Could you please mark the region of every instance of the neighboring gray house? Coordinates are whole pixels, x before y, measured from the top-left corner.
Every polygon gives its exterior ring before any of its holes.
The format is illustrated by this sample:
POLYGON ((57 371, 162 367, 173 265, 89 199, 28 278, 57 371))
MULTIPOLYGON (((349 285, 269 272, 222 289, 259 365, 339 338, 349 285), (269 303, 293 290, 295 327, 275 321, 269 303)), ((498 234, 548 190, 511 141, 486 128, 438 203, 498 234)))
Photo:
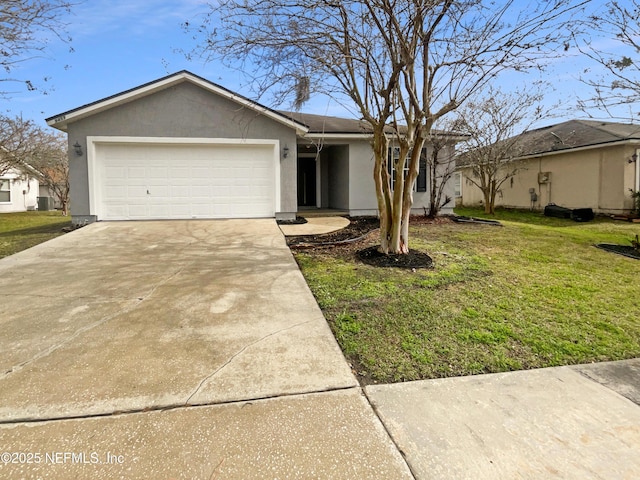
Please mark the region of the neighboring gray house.
MULTIPOLYGON (((48 124, 68 134, 70 162, 71 212, 74 223, 109 220, 273 217, 284 219, 293 219, 300 208, 332 208, 346 211, 351 215, 377 215, 377 208, 373 178, 373 154, 366 125, 356 120, 274 111, 185 70, 124 92, 46 119, 48 124)), ((422 171, 413 201, 416 211, 421 213, 428 200, 426 172, 422 171)), ((450 213, 453 205, 444 208, 442 213, 450 213)), ((453 141, 448 154, 453 155, 453 141)), ((449 196, 454 196, 451 183, 449 196)))

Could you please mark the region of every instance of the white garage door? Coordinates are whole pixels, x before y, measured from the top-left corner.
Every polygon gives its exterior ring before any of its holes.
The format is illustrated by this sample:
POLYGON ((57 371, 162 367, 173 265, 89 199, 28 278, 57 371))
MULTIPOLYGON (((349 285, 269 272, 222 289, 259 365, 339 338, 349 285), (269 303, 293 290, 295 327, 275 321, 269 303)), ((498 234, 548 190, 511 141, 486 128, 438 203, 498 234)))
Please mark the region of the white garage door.
POLYGON ((273 217, 275 213, 275 177, 274 145, 241 145, 95 144, 96 191, 95 199, 98 218, 108 220, 273 217))

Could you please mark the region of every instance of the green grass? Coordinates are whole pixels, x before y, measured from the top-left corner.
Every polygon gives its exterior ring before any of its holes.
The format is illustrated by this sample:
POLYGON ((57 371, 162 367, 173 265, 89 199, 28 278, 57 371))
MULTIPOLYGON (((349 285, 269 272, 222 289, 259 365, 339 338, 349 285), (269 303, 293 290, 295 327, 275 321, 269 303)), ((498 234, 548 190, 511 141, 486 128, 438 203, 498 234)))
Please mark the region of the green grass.
POLYGON ((71 225, 70 217, 63 217, 59 211, 43 212, 33 212, 5 213, 0 213, 0 258, 8 256, 36 245, 63 234, 62 228, 71 225))
MULTIPOLYGON (((391 382, 505 371, 640 357, 640 261, 623 257, 595 248, 595 243, 618 243, 626 245, 640 229, 638 225, 601 219, 586 223, 544 217, 539 213, 502 211, 491 217, 502 221, 503 227, 463 224, 421 225, 411 227, 411 247, 428 252, 435 261, 435 269, 411 271, 367 266, 354 259, 353 255, 318 251, 296 253, 297 260, 341 347, 365 382, 391 382)), ((478 217, 485 216, 479 211, 464 209, 456 213, 478 217)))

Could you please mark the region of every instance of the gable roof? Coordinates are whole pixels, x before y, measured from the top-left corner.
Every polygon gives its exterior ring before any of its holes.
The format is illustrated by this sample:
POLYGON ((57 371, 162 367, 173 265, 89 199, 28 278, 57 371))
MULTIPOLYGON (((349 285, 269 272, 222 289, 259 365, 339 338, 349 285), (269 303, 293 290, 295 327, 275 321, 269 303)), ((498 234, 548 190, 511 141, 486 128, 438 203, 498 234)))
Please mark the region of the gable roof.
POLYGON ((596 147, 621 142, 626 142, 635 140, 640 141, 640 125, 588 120, 572 120, 561 123, 525 132, 518 136, 519 153, 519 157, 548 154, 579 148, 596 147))
POLYGON ((186 70, 178 72, 131 89, 47 118, 46 121, 48 125, 66 132, 69 123, 135 100, 184 82, 189 82, 213 93, 235 102, 245 107, 262 114, 299 132, 305 133, 308 129, 305 125, 275 110, 271 109, 186 70))

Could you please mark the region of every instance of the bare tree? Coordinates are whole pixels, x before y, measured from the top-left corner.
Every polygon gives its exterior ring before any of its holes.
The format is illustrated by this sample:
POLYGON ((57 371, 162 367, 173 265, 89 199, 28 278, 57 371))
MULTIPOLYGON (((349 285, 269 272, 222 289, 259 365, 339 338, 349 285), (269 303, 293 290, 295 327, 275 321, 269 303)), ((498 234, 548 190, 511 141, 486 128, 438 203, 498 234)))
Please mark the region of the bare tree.
POLYGON ((230 0, 211 5, 209 13, 199 25, 186 25, 199 45, 193 53, 211 60, 219 60, 248 72, 260 95, 270 91, 276 104, 294 96, 298 104, 313 93, 324 93, 354 105, 360 117, 369 125, 375 160, 373 173, 380 220, 380 251, 387 253, 407 253, 409 242, 409 219, 422 149, 436 121, 459 108, 474 91, 491 81, 503 70, 537 68, 561 46, 570 32, 569 16, 588 1, 572 0, 483 2, 479 0, 230 0), (390 175, 387 166, 390 140, 399 146, 400 154, 393 156, 394 175, 390 175))
POLYGON ((0 176, 13 168, 23 171, 35 169, 39 174, 41 183, 45 184, 55 196, 62 206, 63 214, 67 215, 69 202, 69 172, 67 150, 67 141, 64 135, 51 132, 40 127, 31 120, 24 120, 21 116, 13 117, 0 116, 0 176))
POLYGON ((70 194, 68 151, 68 143, 65 135, 51 132, 41 129, 37 129, 33 134, 34 150, 33 155, 30 160, 30 165, 36 169, 40 174, 40 179, 41 183, 47 186, 50 193, 52 193, 61 206, 62 214, 66 216, 68 214, 70 194))
POLYGON ((471 174, 467 179, 482 191, 485 213, 493 214, 495 210, 495 199, 503 184, 518 173, 524 166, 517 159, 527 150, 526 137, 518 135, 527 130, 535 121, 543 117, 544 113, 540 106, 543 94, 520 91, 506 95, 498 90, 490 89, 484 96, 470 101, 463 109, 459 110, 455 129, 468 137, 461 145, 458 167, 469 167, 471 174))
MULTIPOLYGON (((0 65, 4 71, 4 76, 0 77, 0 82, 15 82, 23 84, 29 91, 37 88, 33 80, 16 76, 19 64, 44 54, 49 40, 53 37, 69 43, 70 39, 66 33, 63 18, 70 10, 72 3, 65 0, 1 0, 0 5, 0 65)), ((10 93, 4 88, 0 88, 0 95, 5 96, 10 93)))
POLYGON ((451 122, 446 122, 444 128, 437 129, 433 129, 427 140, 429 149, 425 159, 428 174, 429 190, 429 204, 426 211, 427 218, 435 218, 444 206, 450 203, 454 199, 445 193, 445 189, 450 179, 456 171, 456 166, 455 149, 453 145, 466 137, 452 131, 456 126, 451 122))
POLYGON ((594 107, 603 109, 612 117, 621 117, 613 112, 613 107, 628 106, 630 117, 640 118, 640 112, 632 110, 640 98, 640 38, 637 33, 640 29, 640 0, 629 0, 623 1, 614 0, 605 4, 600 11, 589 16, 590 31, 595 32, 593 37, 578 44, 580 51, 604 69, 605 73, 594 78, 588 78, 589 71, 582 80, 593 88, 594 96, 579 102, 579 107, 586 111, 594 107))
POLYGON ((35 124, 29 120, 24 120, 21 116, 11 117, 0 115, 0 176, 13 168, 19 168, 23 166, 26 162, 34 153, 33 133, 36 128, 35 124))

